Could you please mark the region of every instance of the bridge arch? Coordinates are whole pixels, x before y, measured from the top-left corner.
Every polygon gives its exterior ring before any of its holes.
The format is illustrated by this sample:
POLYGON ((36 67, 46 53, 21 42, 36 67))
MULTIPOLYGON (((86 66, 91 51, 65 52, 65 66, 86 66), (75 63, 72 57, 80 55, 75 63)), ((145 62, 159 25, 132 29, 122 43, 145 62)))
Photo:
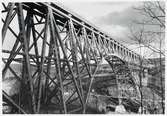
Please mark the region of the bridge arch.
MULTIPOLYGON (((6 74, 9 69, 15 77, 20 78, 26 83, 24 83, 27 87, 25 93, 28 92, 30 95, 32 110, 31 108, 32 113, 39 113, 41 108, 41 104, 46 104, 51 102, 54 97, 58 103, 58 108, 59 112, 64 113, 70 113, 82 110, 85 114, 86 107, 91 89, 94 73, 95 75, 103 58, 112 57, 118 60, 123 64, 127 64, 124 62, 131 62, 132 60, 131 54, 135 54, 127 48, 122 45, 93 25, 84 19, 60 6, 54 3, 9 3, 9 5, 5 7, 3 11, 5 15, 5 19, 3 19, 3 26, 2 33, 3 47, 6 40, 14 40, 12 48, 1 50, 5 54, 10 54, 6 57, 2 58, 4 63, 4 67, 2 73, 2 77, 6 79, 6 74), (16 69, 10 68, 16 62, 21 65, 21 73, 19 76, 16 72, 16 69), (86 87, 86 95, 84 92, 82 84, 85 77, 89 77, 89 83, 86 87), (76 108, 72 109, 68 106, 74 103, 78 103, 80 105, 76 108), (12 39, 7 33, 8 30, 13 35, 12 39), (37 88, 34 83, 39 83, 37 88), (69 94, 65 93, 70 89, 69 94), (52 89, 51 88, 52 85, 54 85, 52 89), (16 25, 15 23, 19 23, 16 25)), ((22 110, 21 106, 18 107, 18 109, 22 110)), ((3 90, 4 96, 6 95, 3 90)))

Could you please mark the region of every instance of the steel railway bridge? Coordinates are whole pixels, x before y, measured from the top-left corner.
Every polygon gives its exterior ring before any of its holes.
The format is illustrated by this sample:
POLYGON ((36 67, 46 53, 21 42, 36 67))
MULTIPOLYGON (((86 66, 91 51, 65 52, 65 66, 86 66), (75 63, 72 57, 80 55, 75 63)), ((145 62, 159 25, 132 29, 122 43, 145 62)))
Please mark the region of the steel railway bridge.
POLYGON ((56 101, 55 110, 59 113, 86 113, 89 100, 94 84, 98 77, 105 78, 111 78, 115 77, 119 93, 116 98, 139 99, 139 95, 138 88, 132 75, 131 70, 128 66, 129 63, 138 65, 140 56, 127 48, 84 19, 61 6, 54 3, 10 3, 7 5, 2 3, 4 9, 2 12, 3 16, 2 21, 3 22, 2 35, 3 54, 5 54, 2 60, 5 64, 2 73, 3 79, 7 78, 6 74, 8 70, 21 81, 20 100, 18 102, 13 99, 3 90, 3 97, 9 101, 12 105, 18 109, 20 113, 40 113, 42 107, 52 102, 53 97, 56 101), (110 67, 108 76, 99 73, 107 70, 102 69, 104 59, 110 67), (21 68, 20 75, 12 68, 11 64, 20 64, 21 68), (126 92, 120 91, 126 88, 126 92), (25 108, 28 104, 29 110, 25 108), (133 88, 133 92, 128 89, 133 88), (9 44, 4 44, 9 42, 9 44))

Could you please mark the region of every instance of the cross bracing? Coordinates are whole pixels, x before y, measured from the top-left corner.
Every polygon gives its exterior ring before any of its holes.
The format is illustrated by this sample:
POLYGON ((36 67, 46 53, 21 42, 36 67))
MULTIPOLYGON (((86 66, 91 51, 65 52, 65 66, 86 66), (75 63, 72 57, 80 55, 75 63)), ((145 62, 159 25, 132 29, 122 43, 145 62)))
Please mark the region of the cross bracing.
POLYGON ((140 56, 127 48, 95 27, 87 21, 72 13, 66 10, 60 6, 54 3, 10 3, 7 5, 3 4, 4 9, 2 12, 5 18, 2 18, 3 25, 2 32, 2 42, 4 46, 6 41, 13 41, 9 48, 2 50, 3 54, 9 54, 1 60, 5 63, 2 73, 2 77, 5 79, 8 70, 21 81, 22 88, 20 93, 22 97, 19 104, 10 98, 4 90, 2 95, 17 108, 22 113, 40 113, 42 106, 51 103, 54 97, 56 104, 55 110, 56 109, 58 113, 73 113, 77 112, 86 113, 87 107, 94 82, 99 75, 98 72, 103 69, 101 67, 104 59, 109 64, 112 72, 109 76, 111 78, 114 73, 118 86, 118 91, 121 91, 117 97, 124 98, 134 97, 138 100, 139 94, 135 81, 127 64, 130 63, 138 64, 140 56), (19 74, 10 66, 16 63, 20 64, 21 68, 19 74), (26 93, 28 104, 25 103, 24 94, 26 93), (27 112, 25 110, 27 105, 31 109, 27 112), (129 87, 133 91, 128 91, 129 87), (9 33, 13 36, 12 37, 8 35, 9 33), (125 91, 122 89, 127 88, 125 91))

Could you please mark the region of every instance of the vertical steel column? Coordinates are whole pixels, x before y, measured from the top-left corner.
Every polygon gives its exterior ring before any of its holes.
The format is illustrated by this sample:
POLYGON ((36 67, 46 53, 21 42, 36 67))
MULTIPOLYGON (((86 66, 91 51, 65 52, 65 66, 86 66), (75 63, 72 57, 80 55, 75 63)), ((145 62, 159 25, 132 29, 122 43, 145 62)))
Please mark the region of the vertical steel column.
POLYGON ((9 5, 9 9, 8 7, 9 11, 8 12, 5 20, 4 23, 2 30, 2 44, 3 44, 6 34, 8 27, 11 21, 12 16, 11 18, 12 14, 12 13, 14 9, 15 3, 11 3, 10 1, 9 5))
POLYGON ((100 35, 99 33, 98 39, 102 50, 101 49, 102 55, 103 56, 107 54, 105 49, 103 45, 104 45, 102 41, 102 39, 100 35))
MULTIPOLYGON (((82 35, 84 39, 84 41, 86 44, 86 46, 84 46, 84 50, 82 52, 82 48, 80 46, 78 46, 80 50, 81 54, 83 60, 88 74, 90 78, 92 78, 91 71, 90 73, 89 60, 87 63, 88 58, 87 60, 87 55, 90 55, 88 54, 87 53, 90 46, 88 46, 87 38, 88 40, 87 35, 85 28, 83 26, 82 31, 82 35), (83 55, 86 54, 86 56, 83 55), (85 59, 85 57, 86 57, 86 58, 85 59)), ((80 44, 79 43, 77 39, 78 45, 80 44)))
POLYGON ((79 81, 79 84, 81 92, 82 99, 84 99, 84 95, 82 86, 82 82, 79 72, 78 60, 77 56, 78 58, 77 53, 78 53, 77 48, 77 44, 79 47, 79 43, 77 43, 78 39, 77 35, 75 31, 75 28, 71 19, 69 21, 69 28, 70 34, 72 41, 71 39, 72 45, 72 49, 71 47, 72 51, 72 59, 74 63, 74 68, 76 71, 77 77, 79 81))
POLYGON ((40 68, 39 72, 38 89, 39 90, 38 93, 37 110, 37 113, 39 113, 40 109, 41 102, 42 92, 42 88, 44 85, 43 80, 44 82, 44 65, 45 57, 46 45, 48 32, 49 18, 49 14, 48 10, 46 10, 47 12, 45 23, 44 38, 43 39, 42 48, 41 57, 40 68))
POLYGON ((94 59, 96 63, 98 63, 97 56, 100 55, 96 52, 99 52, 99 49, 96 42, 96 38, 93 31, 92 32, 91 36, 92 34, 92 42, 93 46, 92 44, 93 50, 93 57, 96 59, 94 59))
POLYGON ((58 30, 56 22, 53 16, 53 20, 55 28, 55 34, 58 40, 63 53, 65 59, 66 61, 67 59, 66 64, 67 62, 67 66, 72 77, 72 80, 74 84, 76 90, 81 104, 83 105, 83 102, 80 89, 79 88, 78 84, 74 75, 74 73, 72 69, 68 60, 68 59, 67 54, 65 51, 65 48, 60 36, 58 30))
MULTIPOLYGON (((83 36, 83 37, 85 44, 84 50, 85 54, 84 52, 85 56, 85 60, 86 58, 85 62, 87 63, 88 69, 89 71, 90 69, 90 64, 89 66, 90 60, 90 56, 89 58, 90 52, 89 40, 86 30, 84 26, 82 29, 83 34, 82 32, 83 36)), ((90 71, 90 73, 91 73, 91 72, 90 71)))
POLYGON ((63 110, 65 111, 62 113, 67 113, 67 111, 64 95, 64 90, 62 78, 61 74, 61 70, 60 55, 59 50, 58 41, 54 33, 55 33, 55 29, 56 30, 54 26, 54 21, 53 21, 54 19, 52 9, 48 7, 48 11, 50 19, 50 24, 51 38, 54 44, 53 48, 54 47, 53 53, 54 51, 54 56, 56 59, 56 63, 55 63, 57 72, 60 85, 61 91, 61 95, 60 95, 62 100, 61 103, 62 101, 63 110))
POLYGON ((25 61, 26 59, 26 66, 28 74, 27 73, 30 83, 29 81, 31 92, 32 101, 33 113, 37 112, 36 111, 35 98, 34 92, 33 83, 31 75, 30 65, 30 61, 28 51, 28 45, 26 37, 25 28, 24 18, 23 13, 22 4, 20 3, 17 4, 18 12, 18 19, 20 34, 21 38, 23 39, 24 47, 25 59, 26 57, 25 61))
POLYGON ((97 36, 98 43, 98 47, 100 52, 100 56, 102 57, 103 53, 101 45, 100 36, 99 32, 98 34, 98 38, 97 36))
MULTIPOLYGON (((53 44, 53 39, 55 38, 50 37, 50 45, 49 46, 48 59, 49 57, 47 65, 47 71, 46 72, 49 76, 51 74, 50 69, 51 71, 51 62, 53 53, 53 49, 54 45, 53 44)), ((44 102, 47 103, 48 95, 48 91, 49 87, 48 89, 49 84, 48 86, 49 82, 49 78, 46 78, 45 85, 45 89, 44 93, 45 91, 44 96, 44 102)), ((49 35, 52 35, 51 30, 50 32, 51 34, 49 35)), ((52 29, 51 26, 50 29, 52 29)))
POLYGON ((102 54, 100 48, 98 41, 97 43, 98 38, 96 38, 94 32, 92 32, 93 34, 93 38, 95 38, 95 40, 96 48, 99 54, 98 55, 102 56, 102 54))
MULTIPOLYGON (((90 94, 92 86, 94 80, 94 76, 96 73, 99 67, 99 64, 101 64, 101 60, 97 65, 97 66, 94 72, 93 71, 92 75, 87 68, 88 73, 90 77, 90 81, 87 93, 85 99, 84 107, 83 112, 84 113, 86 113, 86 107, 90 94), (90 73, 90 74, 89 74, 89 73, 90 73)), ((91 49, 93 49, 91 47, 93 46, 90 45, 88 46, 90 50, 91 49)), ((83 30, 83 34, 86 34, 85 31, 84 27, 83 30)), ((84 56, 81 57, 84 58, 84 56)), ((94 59, 96 59, 95 56, 94 59)), ((87 39, 89 38, 84 38, 87 39)), ((95 38, 90 38, 93 39, 95 38)), ((80 50, 81 52, 81 47, 80 50)), ((89 49, 87 48, 84 49, 89 49)), ((82 52, 81 53, 82 55, 82 52)), ((94 53, 93 54, 94 56, 94 53)), ((86 62, 85 61, 85 63, 86 63, 86 62)))
MULTIPOLYGON (((83 52, 80 46, 79 47, 81 54, 82 58, 84 61, 88 74, 90 78, 90 82, 88 88, 87 94, 86 94, 84 106, 83 113, 87 112, 86 111, 86 107, 90 94, 92 86, 94 80, 94 76, 96 73, 99 67, 99 65, 101 62, 102 61, 98 62, 97 61, 97 66, 94 71, 93 74, 91 74, 88 68, 86 67, 88 67, 86 61, 85 63, 85 59, 83 53, 83 52)), ((93 46, 89 45, 89 47, 88 45, 89 49, 93 49, 91 47, 93 46)), ((94 53, 92 53, 94 57, 95 60, 96 58, 96 56, 95 58, 94 53)), ((78 43, 78 40, 76 36, 77 41, 78 43)), ((87 33, 82 33, 85 34, 87 33)), ((93 37, 92 39, 94 39, 93 37)), ((78 44, 79 46, 79 43, 78 44)))
MULTIPOLYGON (((23 105, 28 105, 31 110, 31 112, 33 112, 32 107, 31 101, 31 97, 29 97, 29 92, 30 91, 26 91, 30 89, 29 88, 28 83, 29 81, 27 73, 28 74, 27 70, 28 72, 26 65, 26 57, 27 56, 23 55, 22 68, 22 82, 23 82, 21 86, 21 88, 22 100, 21 100, 23 103, 23 105), (25 100, 24 101, 24 96, 27 96, 28 98, 25 100), (23 102, 26 101, 25 103, 23 102), (29 104, 26 104, 27 103, 29 104)), ((25 29, 26 39, 28 48, 29 50, 29 46, 31 31, 31 24, 32 26, 31 22, 30 17, 31 19, 31 14, 28 10, 27 13, 24 23, 25 21, 25 29)), ((23 46, 22 51, 25 51, 25 46, 23 43, 23 46)), ((35 97, 35 92, 34 95, 35 97)))
POLYGON ((106 52, 106 54, 108 54, 107 41, 105 37, 103 41, 104 41, 104 44, 103 45, 106 52))

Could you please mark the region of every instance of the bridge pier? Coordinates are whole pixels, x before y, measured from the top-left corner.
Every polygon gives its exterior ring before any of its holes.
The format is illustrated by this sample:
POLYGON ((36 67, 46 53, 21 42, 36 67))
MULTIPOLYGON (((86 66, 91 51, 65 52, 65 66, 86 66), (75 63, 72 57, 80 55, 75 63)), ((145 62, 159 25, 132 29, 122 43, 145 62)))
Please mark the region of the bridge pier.
MULTIPOLYGON (((30 108, 28 113, 40 113, 42 108, 47 105, 52 104, 55 106, 58 113, 66 113, 79 112, 86 113, 87 105, 95 78, 94 78, 101 65, 103 59, 113 54, 116 61, 121 59, 122 57, 122 64, 130 59, 134 59, 129 54, 137 55, 128 49, 121 46, 123 46, 86 21, 57 5, 53 3, 9 3, 9 5, 5 6, 3 11, 5 19, 2 19, 3 23, 2 35, 3 51, 4 56, 2 59, 4 63, 4 67, 2 73, 2 78, 6 79, 9 69, 13 77, 20 79, 24 86, 26 91, 22 91, 22 94, 28 94, 26 100, 30 100, 30 108), (16 65, 21 66, 21 71, 19 71, 20 75, 18 75, 18 70, 14 68, 16 65), (87 82, 86 86, 82 85, 87 82), (7 42, 11 42, 9 46, 7 42), (88 77, 87 81, 84 77, 88 77), (8 45, 9 47, 4 47, 8 45), (124 55, 126 56, 124 60, 124 55)), ((24 101, 22 101, 20 105, 16 104, 19 109, 28 110, 24 107, 24 101)), ((115 61, 110 61, 111 65, 115 61)), ((10 101, 11 101, 9 97, 5 97, 10 101)))

